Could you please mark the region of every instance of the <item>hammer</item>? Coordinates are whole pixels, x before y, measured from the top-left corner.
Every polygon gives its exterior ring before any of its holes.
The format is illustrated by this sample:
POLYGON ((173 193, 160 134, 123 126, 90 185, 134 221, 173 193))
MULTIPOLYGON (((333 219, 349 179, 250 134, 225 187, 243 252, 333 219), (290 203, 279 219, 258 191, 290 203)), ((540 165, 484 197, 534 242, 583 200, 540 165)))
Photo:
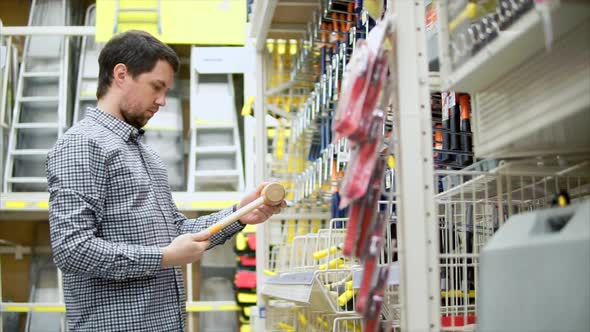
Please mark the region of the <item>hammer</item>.
POLYGON ((262 191, 260 197, 237 210, 231 214, 203 231, 201 232, 212 236, 231 224, 238 220, 243 216, 249 213, 264 204, 274 206, 281 204, 285 196, 285 189, 280 183, 272 183, 265 186, 262 191))

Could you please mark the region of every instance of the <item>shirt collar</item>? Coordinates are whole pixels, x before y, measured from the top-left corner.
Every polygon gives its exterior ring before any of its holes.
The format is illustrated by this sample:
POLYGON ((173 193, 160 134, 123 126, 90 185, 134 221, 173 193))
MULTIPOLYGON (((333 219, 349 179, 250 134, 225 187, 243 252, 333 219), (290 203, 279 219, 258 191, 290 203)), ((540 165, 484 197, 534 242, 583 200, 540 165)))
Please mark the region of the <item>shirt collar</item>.
POLYGON ((91 118, 110 130, 125 141, 136 141, 140 139, 144 133, 144 129, 138 129, 127 123, 119 119, 112 115, 101 110, 97 107, 92 107, 87 109, 87 117, 91 118))

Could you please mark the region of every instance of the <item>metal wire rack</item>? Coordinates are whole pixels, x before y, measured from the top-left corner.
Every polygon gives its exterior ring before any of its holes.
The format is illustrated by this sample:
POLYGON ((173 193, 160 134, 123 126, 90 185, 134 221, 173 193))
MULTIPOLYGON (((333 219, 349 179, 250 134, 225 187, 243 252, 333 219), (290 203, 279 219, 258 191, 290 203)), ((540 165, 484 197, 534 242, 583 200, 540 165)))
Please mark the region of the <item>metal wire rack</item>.
POLYGON ((362 321, 360 316, 356 315, 343 315, 317 310, 311 310, 307 307, 298 305, 292 302, 276 300, 271 300, 267 308, 266 331, 271 332, 299 331, 302 332, 362 332, 362 321))
POLYGON ((479 255, 483 247, 494 234, 512 215, 550 207, 555 204, 556 196, 567 194, 573 203, 590 199, 590 164, 586 159, 568 163, 559 158, 552 160, 527 160, 507 162, 500 162, 497 167, 489 171, 436 171, 435 176, 441 190, 435 197, 438 216, 440 256, 439 255, 441 301, 440 306, 442 330, 455 331, 473 328, 477 318, 477 292, 479 285, 479 255))
MULTIPOLYGON (((287 301, 290 305, 280 301, 271 300, 267 309, 267 331, 285 331, 293 327, 292 331, 360 331, 362 318, 355 310, 357 296, 361 282, 362 264, 358 258, 345 257, 340 252, 345 236, 347 218, 335 218, 328 221, 316 221, 303 219, 275 222, 266 226, 274 226, 272 231, 267 233, 275 240, 268 242, 273 244, 267 264, 266 269, 274 275, 291 277, 300 275, 304 277, 310 276, 309 295, 308 303, 300 303, 296 301, 287 301), (305 327, 301 325, 303 320, 309 323, 305 327)), ((383 198, 379 206, 390 211, 390 226, 385 229, 385 244, 379 256, 378 265, 383 266, 393 263, 396 259, 396 229, 395 200, 383 198)), ((386 288, 384 296, 383 316, 387 326, 400 327, 399 278, 393 277, 386 288)))

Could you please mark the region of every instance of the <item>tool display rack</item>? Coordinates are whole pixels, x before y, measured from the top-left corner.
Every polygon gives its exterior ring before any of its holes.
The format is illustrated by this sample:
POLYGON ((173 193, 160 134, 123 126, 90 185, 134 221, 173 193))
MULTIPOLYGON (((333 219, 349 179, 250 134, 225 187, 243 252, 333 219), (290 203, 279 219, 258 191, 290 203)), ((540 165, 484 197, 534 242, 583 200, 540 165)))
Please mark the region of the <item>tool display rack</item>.
MULTIPOLYGON (((392 78, 387 93, 392 94, 393 150, 395 157, 395 189, 382 204, 392 207, 388 220, 396 225, 397 241, 388 233, 380 264, 389 266, 397 278, 386 289, 382 320, 383 328, 405 331, 474 331, 476 326, 479 253, 494 233, 514 214, 550 207, 557 193, 567 192, 573 204, 590 198, 590 142, 586 129, 590 105, 590 67, 587 62, 590 42, 581 40, 587 37, 590 7, 582 2, 558 1, 544 3, 529 1, 497 1, 496 16, 489 14, 486 19, 512 18, 487 34, 483 34, 460 52, 454 44, 459 35, 449 32, 448 26, 458 13, 449 11, 450 0, 436 1, 436 10, 440 72, 428 72, 424 2, 390 0, 387 4, 395 33, 395 52, 390 69, 392 78), (440 166, 433 154, 433 120, 431 112, 431 94, 443 91, 465 92, 471 95, 474 158, 477 162, 463 169, 440 166), (399 259, 396 264, 384 253, 396 253, 399 259)), ((329 196, 325 189, 339 180, 326 175, 331 169, 325 158, 331 156, 347 158, 343 142, 330 144, 317 160, 278 176, 273 168, 257 167, 257 181, 272 175, 290 185, 295 206, 282 215, 276 216, 258 232, 258 314, 255 327, 257 331, 357 331, 364 329, 362 319, 351 307, 339 305, 338 298, 347 288, 335 292, 325 286, 355 273, 358 262, 354 260, 335 262, 330 254, 320 260, 311 259, 309 254, 341 243, 347 218, 331 220, 321 195, 329 196)), ((268 72, 274 70, 266 46, 267 38, 299 39, 306 51, 299 50, 299 63, 308 64, 314 61, 313 39, 318 16, 336 1, 305 1, 267 0, 254 3, 251 35, 256 38, 257 60, 257 91, 255 109, 257 119, 276 108, 267 98, 302 88, 314 99, 315 83, 321 83, 322 76, 309 77, 305 65, 293 65, 291 79, 276 85, 267 80, 268 72)), ((286 151, 298 158, 313 138, 314 127, 300 126, 313 117, 303 103, 285 117, 291 132, 291 144, 299 148, 286 151)), ((257 155, 257 166, 276 163, 270 155, 257 155)), ((468 22, 463 32, 481 21, 481 17, 468 22)), ((257 134, 265 135, 264 122, 259 120, 257 134)), ((266 151, 267 140, 259 140, 260 150, 266 151)))

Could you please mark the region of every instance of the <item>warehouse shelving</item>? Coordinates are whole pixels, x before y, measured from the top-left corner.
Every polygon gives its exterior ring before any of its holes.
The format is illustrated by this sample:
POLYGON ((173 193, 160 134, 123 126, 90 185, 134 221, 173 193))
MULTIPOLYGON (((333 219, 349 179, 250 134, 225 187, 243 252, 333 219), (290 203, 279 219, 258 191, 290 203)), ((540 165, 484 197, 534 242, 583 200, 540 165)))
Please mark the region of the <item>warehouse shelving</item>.
MULTIPOLYGON (((448 44, 448 30, 443 27, 448 24, 447 10, 448 1, 438 1, 439 7, 441 32, 440 36, 442 65, 441 66, 441 73, 445 79, 443 83, 443 90, 453 90, 465 92, 477 92, 482 91, 489 87, 492 83, 506 75, 519 66, 529 58, 545 48, 546 46, 544 24, 551 24, 553 43, 557 41, 565 34, 588 19, 590 15, 587 6, 579 2, 563 1, 548 9, 551 22, 544 21, 542 10, 531 10, 524 14, 515 23, 499 33, 499 37, 488 44, 469 60, 455 68, 451 65, 449 52, 444 45, 448 44)), ((555 51, 559 48, 553 47, 555 51)))
MULTIPOLYGON (((173 192, 172 197, 179 210, 184 212, 197 211, 215 211, 232 205, 238 202, 242 197, 242 193, 238 192, 199 192, 195 193, 181 192, 173 192)), ((0 208, 0 212, 15 211, 20 211, 24 212, 31 211, 47 211, 48 205, 49 194, 45 193, 16 193, 1 193, 0 208)))
MULTIPOLYGON (((590 55, 590 45, 588 38, 590 11, 586 3, 563 1, 545 7, 540 5, 523 14, 514 24, 499 32, 497 37, 461 64, 453 65, 449 43, 448 29, 441 29, 439 41, 441 52, 441 73, 444 88, 468 92, 477 92, 473 107, 475 115, 473 123, 476 156, 489 158, 502 157, 532 157, 545 154, 577 154, 590 152, 590 134, 584 126, 590 121, 588 109, 590 105, 590 69, 587 60, 590 55)), ((439 1, 441 27, 448 22, 447 14, 448 1, 439 1)))
MULTIPOLYGON (((402 141, 415 143, 403 148, 396 157, 400 170, 399 178, 413 178, 415 183, 401 182, 403 195, 398 200, 397 204, 401 211, 399 216, 414 220, 430 219, 429 224, 434 224, 434 212, 424 215, 422 211, 434 211, 434 193, 432 187, 428 185, 432 178, 432 173, 422 172, 415 165, 421 165, 426 162, 425 170, 432 169, 432 142, 429 133, 431 133, 429 113, 416 111, 422 109, 429 109, 429 94, 430 88, 434 89, 438 82, 436 74, 428 74, 425 56, 425 45, 421 42, 415 43, 423 33, 424 29, 416 29, 424 20, 423 8, 411 2, 392 2, 397 16, 395 23, 398 49, 399 80, 404 82, 404 89, 399 96, 401 104, 400 122, 402 127, 400 133, 402 141)), ((412 299, 407 305, 406 314, 413 313, 414 317, 410 319, 402 319, 409 329, 428 329, 432 323, 433 329, 437 324, 437 297, 430 298, 426 296, 437 283, 435 276, 437 269, 436 262, 429 257, 434 257, 435 242, 431 241, 435 228, 429 229, 417 222, 407 226, 404 234, 410 242, 431 243, 422 253, 413 253, 414 264, 407 266, 400 264, 400 282, 407 281, 407 288, 413 293, 400 295, 412 299), (430 266, 431 273, 425 274, 421 272, 424 266, 430 266), (431 309, 421 310, 428 307, 431 309)), ((254 17, 261 18, 258 22, 254 19, 253 28, 257 40, 259 72, 266 67, 263 51, 264 43, 260 39, 271 38, 273 23, 282 20, 274 11, 277 1, 261 1, 254 10, 254 17)), ((259 285, 265 285, 266 292, 281 292, 280 286, 275 285, 271 287, 265 284, 266 279, 263 275, 258 281, 259 285)), ((262 104, 266 91, 264 83, 259 83, 257 105, 262 104)), ((303 175, 314 179, 314 170, 303 175)), ((305 286, 297 286, 308 290, 314 287, 312 283, 305 286)), ((306 272, 305 276, 311 280, 313 274, 318 272, 306 272)), ((259 248, 263 248, 264 244, 262 235, 259 248)), ((317 162, 313 167, 320 173, 317 162)), ((264 114, 264 109, 260 108, 258 114, 264 114)), ((263 303, 264 297, 260 296, 259 303, 263 303)), ((281 37, 273 34, 274 38, 281 37)), ((308 20, 313 16, 309 14, 308 20)), ((307 9, 310 14, 312 9, 307 9)), ((270 231, 268 226, 265 231, 270 231)))
MULTIPOLYGON (((242 198, 243 192, 233 191, 229 192, 225 192, 199 192, 195 193, 183 192, 173 192, 173 199, 181 212, 215 211, 234 204, 242 198)), ((44 212, 48 209, 48 193, 38 193, 2 192, 0 195, 0 219, 9 219, 22 212, 23 213, 44 212)), ((2 26, 1 36, 10 40, 14 37, 31 35, 38 36, 94 36, 96 29, 92 26, 49 26, 45 27, 29 26, 2 26)), ((7 113, 12 110, 6 110, 7 113)), ((41 216, 37 213, 36 216, 41 216)))
MULTIPOLYGON (((399 289, 400 319, 396 325, 403 331, 474 330, 476 292, 459 283, 461 273, 479 269, 479 251, 496 230, 512 215, 549 207, 555 194, 561 190, 569 192, 575 202, 588 199, 590 192, 588 117, 590 104, 590 69, 587 62, 590 46, 588 39, 590 8, 580 1, 558 1, 537 6, 514 19, 514 23, 462 64, 452 67, 449 51, 447 1, 438 1, 441 73, 429 72, 425 59, 424 8, 422 2, 394 1, 387 2, 396 15, 397 75, 399 109, 395 114, 399 121, 397 141, 401 147, 396 154, 398 183, 394 201, 398 210, 398 234, 405 247, 400 242, 399 289), (433 168, 432 156, 432 121, 429 113, 430 105, 429 93, 443 90, 471 93, 475 157, 487 158, 488 168, 454 171, 433 168), (476 252, 467 252, 465 246, 458 247, 443 239, 439 250, 439 237, 455 229, 462 241, 467 241, 467 227, 473 227, 476 252), (432 184, 444 179, 444 189, 432 184), (446 284, 441 285, 440 272, 445 275, 446 284), (404 255, 411 250, 411 261, 404 255), (471 209, 469 218, 465 209, 471 209)), ((260 305, 270 298, 281 299, 266 301, 266 330, 275 331, 277 322, 276 317, 292 317, 293 326, 298 326, 296 316, 312 309, 324 287, 316 276, 323 273, 317 266, 301 265, 287 253, 298 245, 295 241, 287 243, 279 237, 267 234, 259 237, 258 250, 267 250, 269 242, 273 247, 267 262, 260 262, 259 269, 273 267, 279 275, 270 277, 261 274, 258 280, 260 305), (287 259, 288 264, 277 267, 273 259, 287 259), (290 302, 291 310, 281 309, 290 302)), ((295 81, 267 89, 263 71, 269 71, 269 60, 264 52, 266 38, 293 38, 292 34, 281 34, 272 28, 284 19, 276 9, 282 1, 257 1, 251 35, 257 38, 258 76, 257 105, 265 105, 267 95, 287 94, 295 85, 295 81)), ((310 193, 310 184, 322 177, 326 165, 323 156, 293 177, 296 202, 310 193)), ((294 116, 297 122, 290 127, 296 132, 301 131, 300 124, 310 120, 304 109, 294 116)), ((317 241, 319 233, 298 236, 301 241, 317 241)), ((271 106, 257 107, 258 116, 272 110, 271 106)), ((311 19, 314 8, 308 8, 307 20, 311 19)), ((259 169, 260 179, 269 174, 259 169)), ((273 232, 273 227, 265 227, 264 232, 273 232)), ((522 5, 528 1, 512 2, 522 5)), ((313 193, 310 201, 317 200, 313 193)))
MULTIPOLYGON (((47 192, 4 192, 0 193, 0 222, 8 222, 47 220, 48 216, 48 202, 49 196, 47 192)), ((177 191, 172 193, 172 199, 180 211, 193 218, 203 213, 217 211, 237 203, 243 198, 245 192, 241 190, 229 191, 203 192, 177 191)), ((29 36, 34 36, 39 38, 52 37, 62 37, 77 41, 81 37, 94 37, 96 32, 95 26, 0 26, 0 37, 2 45, 13 44, 21 38, 29 36)), ((34 302, 40 299, 33 299, 29 302, 8 302, 0 297, 0 316, 17 313, 47 313, 63 317, 65 307, 61 298, 56 302, 40 301, 34 302)), ((47 246, 33 246, 16 243, 2 243, 0 251, 4 257, 13 255, 16 261, 22 259, 31 260, 39 255, 49 255, 51 249, 47 246)), ((199 301, 191 297, 186 304, 186 311, 190 313, 212 312, 223 311, 233 313, 242 309, 231 299, 220 301, 199 301)), ((13 110, 6 108, 0 123, 6 127, 0 130, 0 134, 6 132, 13 110)), ((188 287, 197 289, 197 283, 192 278, 186 282, 188 287)), ((5 159, 0 159, 2 163, 0 168, 4 174, 5 159)), ((10 258, 1 263, 6 263, 3 269, 14 260, 10 258)), ((61 280, 58 270, 50 271, 57 276, 57 280, 61 280)), ((9 75, 13 72, 1 70, 0 73, 9 75)), ((189 327, 194 331, 192 318, 189 322, 189 327)), ((3 103, 8 95, 1 94, 3 103)), ((31 275, 37 273, 31 270, 31 275)), ((182 154, 183 146, 179 149, 182 154)), ((1 138, 0 142, 7 142, 1 138)))

